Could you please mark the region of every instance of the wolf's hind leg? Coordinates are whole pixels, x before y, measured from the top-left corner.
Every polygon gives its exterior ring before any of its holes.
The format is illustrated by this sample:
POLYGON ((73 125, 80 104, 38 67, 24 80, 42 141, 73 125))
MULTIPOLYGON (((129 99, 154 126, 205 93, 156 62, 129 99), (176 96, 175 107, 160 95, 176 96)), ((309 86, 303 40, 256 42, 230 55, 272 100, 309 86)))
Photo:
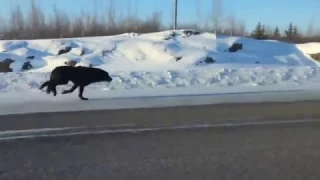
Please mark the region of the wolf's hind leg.
POLYGON ((74 92, 75 89, 79 87, 79 85, 78 84, 74 84, 69 90, 65 90, 61 93, 64 94, 70 93, 74 92))

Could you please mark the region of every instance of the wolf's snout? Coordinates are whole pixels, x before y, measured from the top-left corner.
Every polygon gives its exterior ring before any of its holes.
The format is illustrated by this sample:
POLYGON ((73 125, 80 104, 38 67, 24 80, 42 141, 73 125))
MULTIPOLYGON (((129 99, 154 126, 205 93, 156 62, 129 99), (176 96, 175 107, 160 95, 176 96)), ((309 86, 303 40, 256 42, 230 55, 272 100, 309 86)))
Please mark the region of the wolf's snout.
POLYGON ((107 80, 109 82, 111 82, 113 79, 110 77, 108 77, 107 80))

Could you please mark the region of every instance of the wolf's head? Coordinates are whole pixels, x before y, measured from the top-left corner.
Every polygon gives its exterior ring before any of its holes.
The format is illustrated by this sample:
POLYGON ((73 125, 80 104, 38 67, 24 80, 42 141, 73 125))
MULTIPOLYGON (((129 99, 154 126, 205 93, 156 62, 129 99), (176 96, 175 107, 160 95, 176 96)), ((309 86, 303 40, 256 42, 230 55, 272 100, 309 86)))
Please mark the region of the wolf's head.
POLYGON ((99 73, 99 77, 101 81, 105 81, 110 82, 113 80, 111 76, 110 77, 109 73, 101 69, 98 69, 99 73))
POLYGON ((108 72, 107 71, 105 75, 105 79, 107 82, 111 82, 113 80, 110 76, 108 72))
POLYGON ((78 68, 85 72, 86 71, 89 76, 91 76, 92 83, 93 82, 104 82, 102 81, 111 82, 113 79, 112 78, 107 71, 103 70, 99 68, 89 67, 76 67, 78 68))

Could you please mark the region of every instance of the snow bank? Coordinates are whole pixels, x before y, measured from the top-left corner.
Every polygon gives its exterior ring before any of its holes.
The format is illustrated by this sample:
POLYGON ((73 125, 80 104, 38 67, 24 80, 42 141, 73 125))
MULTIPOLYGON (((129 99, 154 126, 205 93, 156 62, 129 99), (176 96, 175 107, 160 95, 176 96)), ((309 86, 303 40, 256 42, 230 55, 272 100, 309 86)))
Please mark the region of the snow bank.
POLYGON ((168 31, 145 34, 140 34, 128 33, 115 36, 81 38, 38 40, 28 40, 0 41, 0 61, 9 58, 15 61, 11 66, 14 72, 21 71, 21 65, 26 61, 27 57, 34 56, 30 61, 34 67, 27 72, 46 72, 51 71, 54 67, 62 65, 69 60, 76 61, 80 65, 86 66, 90 65, 112 71, 142 71, 165 70, 177 70, 196 69, 203 66, 231 65, 233 66, 248 66, 257 64, 261 65, 292 66, 312 66, 319 65, 303 52, 311 46, 315 49, 314 45, 297 46, 275 41, 261 41, 248 38, 219 36, 209 33, 204 33, 188 35, 181 30, 177 31, 168 31), (243 49, 233 53, 225 51, 234 43, 243 43, 243 49), (212 57, 215 61, 213 64, 203 63, 207 57, 212 57), (70 48, 66 53, 59 54, 60 50, 64 50, 70 48))
MULTIPOLYGON (((294 67, 290 68, 286 67, 279 67, 275 68, 267 67, 257 67, 255 68, 213 68, 197 70, 191 70, 147 72, 143 71, 121 72, 111 74, 114 80, 110 84, 102 83, 91 84, 88 88, 92 90, 125 90, 157 88, 157 87, 168 88, 174 88, 211 87, 218 89, 228 87, 231 89, 240 89, 243 87, 253 87, 271 85, 277 86, 286 84, 289 85, 301 86, 306 83, 320 83, 320 67, 294 67)), ((0 75, 0 92, 18 92, 37 91, 40 85, 49 78, 49 73, 7 73, 0 75)), ((58 86, 57 90, 61 91, 71 86, 71 83, 66 86, 58 86)))
MULTIPOLYGON (((209 87, 215 90, 228 88, 234 90, 241 91, 242 88, 271 86, 276 90, 278 86, 297 87, 312 83, 316 85, 320 84, 320 68, 318 62, 314 61, 306 54, 316 51, 316 44, 302 45, 292 45, 275 41, 264 41, 247 38, 219 36, 209 33, 193 34, 189 35, 181 31, 166 31, 162 32, 145 34, 128 33, 115 36, 65 39, 35 40, 0 41, 0 59, 10 58, 16 61, 10 65, 14 73, 0 73, 0 99, 9 94, 7 93, 35 92, 39 93, 39 85, 49 79, 49 72, 57 66, 64 65, 69 59, 77 62, 76 66, 93 66, 107 70, 114 79, 110 84, 102 83, 91 84, 84 93, 93 93, 108 90, 129 90, 156 89, 152 92, 157 96, 157 88, 164 88, 168 89, 181 88, 181 94, 187 88, 209 87), (227 51, 230 46, 235 43, 243 43, 243 49, 232 53, 227 51), (24 72, 20 72, 22 64, 28 60, 32 63, 33 68, 24 72), (213 58, 213 62, 206 62, 207 57, 213 58)), ((58 92, 69 87, 59 86, 58 92)))

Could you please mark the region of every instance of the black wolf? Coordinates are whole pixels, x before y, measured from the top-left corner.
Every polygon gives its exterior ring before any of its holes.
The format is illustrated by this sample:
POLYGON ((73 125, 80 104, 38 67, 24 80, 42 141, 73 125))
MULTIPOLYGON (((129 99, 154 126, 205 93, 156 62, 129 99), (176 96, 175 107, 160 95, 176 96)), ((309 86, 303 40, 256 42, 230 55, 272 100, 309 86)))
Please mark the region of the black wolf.
POLYGON ((63 94, 72 93, 75 89, 79 87, 79 93, 78 95, 81 100, 88 100, 88 98, 83 97, 83 93, 85 86, 86 86, 92 83, 99 82, 104 82, 102 81, 110 82, 113 80, 112 79, 109 75, 109 73, 103 70, 98 68, 88 67, 84 67, 80 66, 76 67, 66 66, 59 66, 52 70, 50 77, 50 80, 49 80, 45 82, 40 86, 40 90, 47 86, 47 91, 46 89, 47 94, 50 94, 52 90, 54 96, 56 96, 57 92, 56 90, 56 86, 60 85, 64 85, 68 84, 69 81, 73 82, 74 85, 69 90, 65 90, 61 93, 63 94))

